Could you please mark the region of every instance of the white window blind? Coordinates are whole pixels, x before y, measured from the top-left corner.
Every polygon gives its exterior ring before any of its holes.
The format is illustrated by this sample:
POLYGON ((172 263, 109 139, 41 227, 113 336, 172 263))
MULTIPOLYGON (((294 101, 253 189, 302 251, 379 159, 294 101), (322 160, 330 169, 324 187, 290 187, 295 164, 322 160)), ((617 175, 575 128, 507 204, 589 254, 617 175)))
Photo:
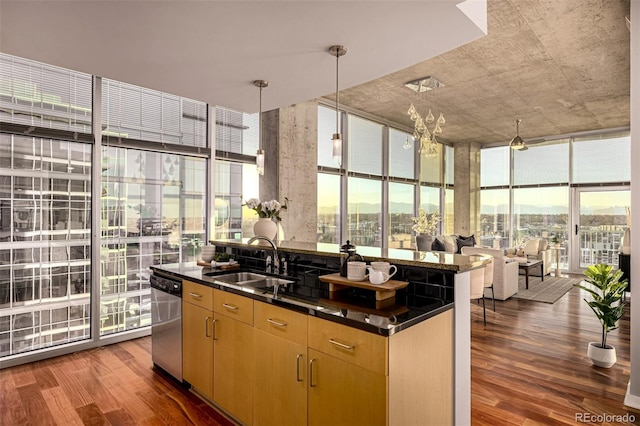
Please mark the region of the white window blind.
POLYGON ((206 103, 196 101, 185 98, 108 79, 103 79, 103 98, 102 135, 108 137, 115 137, 187 146, 206 147, 206 124, 207 110, 206 103))
POLYGON ((30 135, 62 137, 59 131, 76 133, 91 134, 92 100, 92 76, 86 74, 0 53, 0 120, 3 130, 18 131, 25 127, 30 135))
POLYGON ((255 156, 258 148, 259 138, 259 114, 248 114, 234 111, 218 107, 216 110, 216 150, 231 153, 255 156))

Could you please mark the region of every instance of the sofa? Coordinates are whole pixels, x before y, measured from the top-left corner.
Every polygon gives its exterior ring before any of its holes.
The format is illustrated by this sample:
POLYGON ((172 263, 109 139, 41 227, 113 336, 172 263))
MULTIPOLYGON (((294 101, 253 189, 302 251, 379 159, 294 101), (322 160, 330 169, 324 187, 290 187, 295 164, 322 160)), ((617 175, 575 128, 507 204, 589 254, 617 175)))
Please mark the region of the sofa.
MULTIPOLYGON (((554 263, 552 251, 547 241, 540 238, 531 238, 516 247, 505 249, 505 256, 512 258, 515 257, 525 257, 529 260, 543 260, 543 271, 544 275, 550 274, 554 269, 554 263)), ((530 272, 530 275, 539 276, 540 271, 536 268, 530 272)))
MULTIPOLYGON (((509 298, 513 295, 518 292, 518 262, 505 256, 502 249, 497 249, 481 247, 474 247, 466 246, 461 248, 461 253, 465 255, 475 255, 480 254, 493 256, 494 260, 494 270, 493 277, 494 297, 498 300, 505 300, 509 298)), ((491 288, 485 288, 485 297, 491 297, 491 288)))

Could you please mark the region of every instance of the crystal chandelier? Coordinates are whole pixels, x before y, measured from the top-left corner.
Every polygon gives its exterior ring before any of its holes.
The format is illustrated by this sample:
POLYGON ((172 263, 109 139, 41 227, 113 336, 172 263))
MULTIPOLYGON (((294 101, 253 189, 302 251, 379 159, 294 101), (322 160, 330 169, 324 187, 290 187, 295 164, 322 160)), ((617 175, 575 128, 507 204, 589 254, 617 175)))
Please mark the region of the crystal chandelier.
MULTIPOLYGON (((420 144, 419 152, 429 158, 435 158, 438 154, 438 142, 436 138, 442 134, 442 126, 447 122, 441 112, 436 120, 430 108, 424 118, 419 113, 412 102, 407 113, 414 124, 414 128, 413 137, 415 142, 420 144)), ((445 86, 437 80, 431 77, 426 77, 408 82, 404 85, 417 93, 421 93, 437 88, 445 86)))

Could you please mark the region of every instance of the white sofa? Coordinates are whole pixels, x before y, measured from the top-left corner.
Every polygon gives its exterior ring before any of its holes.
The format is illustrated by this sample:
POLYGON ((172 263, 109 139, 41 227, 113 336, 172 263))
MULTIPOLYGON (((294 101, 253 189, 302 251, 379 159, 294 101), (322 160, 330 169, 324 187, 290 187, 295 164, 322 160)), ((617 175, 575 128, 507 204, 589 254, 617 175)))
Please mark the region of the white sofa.
MULTIPOLYGON (((493 277, 494 295, 497 300, 505 300, 518 292, 518 262, 503 255, 503 249, 496 249, 481 247, 461 247, 462 254, 467 255, 483 254, 493 256, 494 260, 494 272, 493 277)), ((485 297, 491 297, 491 290, 487 288, 485 291, 485 297)))
MULTIPOLYGON (((543 271, 544 275, 550 274, 554 269, 554 263, 552 251, 546 240, 539 238, 533 238, 526 241, 520 246, 506 249, 505 254, 510 257, 517 256, 523 256, 530 260, 543 260, 543 271)), ((536 268, 531 270, 530 275, 539 276, 540 273, 538 268, 536 268)))

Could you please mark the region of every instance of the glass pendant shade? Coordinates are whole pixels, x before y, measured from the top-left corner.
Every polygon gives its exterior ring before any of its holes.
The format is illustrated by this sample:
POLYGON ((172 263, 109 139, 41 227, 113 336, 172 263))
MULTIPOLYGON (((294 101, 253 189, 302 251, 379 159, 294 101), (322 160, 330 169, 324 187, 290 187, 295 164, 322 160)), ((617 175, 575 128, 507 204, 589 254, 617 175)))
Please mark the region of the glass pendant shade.
POLYGON ((435 119, 431 111, 431 109, 429 109, 427 116, 425 118, 426 123, 433 123, 433 122, 435 119))
POLYGON ((335 134, 334 133, 332 138, 333 154, 333 160, 337 162, 339 164, 341 163, 342 151, 342 141, 340 132, 335 134))
POLYGON ((257 173, 260 175, 264 175, 264 161, 265 157, 264 154, 264 150, 260 149, 257 151, 256 158, 256 163, 257 173))
POLYGON ((406 150, 408 150, 412 148, 412 145, 410 141, 408 135, 404 144, 403 143, 403 148, 406 150))
POLYGON ((509 145, 511 149, 518 150, 526 150, 527 148, 524 141, 519 135, 519 124, 522 120, 518 119, 516 121, 516 136, 510 141, 509 145))
POLYGON ((525 146, 524 141, 518 135, 512 139, 509 145, 511 149, 518 150, 522 150, 525 146))

